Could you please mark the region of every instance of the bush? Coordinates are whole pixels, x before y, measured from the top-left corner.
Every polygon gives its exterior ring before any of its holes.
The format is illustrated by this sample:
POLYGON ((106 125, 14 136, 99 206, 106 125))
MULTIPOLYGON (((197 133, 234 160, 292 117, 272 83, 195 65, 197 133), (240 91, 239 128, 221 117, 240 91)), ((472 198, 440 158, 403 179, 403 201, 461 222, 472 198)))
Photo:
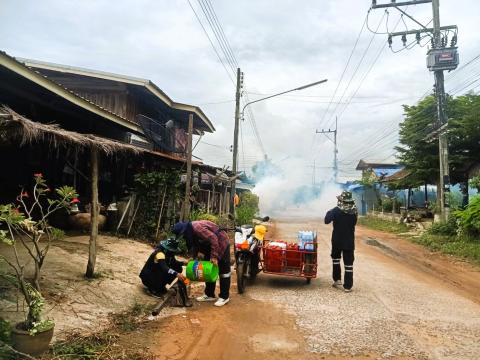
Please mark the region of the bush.
POLYGON ((480 194, 480 176, 476 176, 472 178, 469 183, 470 187, 475 188, 480 194))
POLYGON ((458 225, 456 216, 453 215, 449 217, 448 221, 444 221, 433 223, 429 230, 427 231, 431 234, 436 235, 455 236, 457 234, 458 230, 458 225))
POLYGON ((463 196, 461 193, 455 192, 449 192, 447 194, 450 208, 453 209, 459 209, 462 207, 463 203, 463 196))
POLYGON ((259 210, 258 206, 259 202, 259 197, 253 193, 247 192, 243 192, 240 197, 240 205, 236 209, 236 224, 248 224, 252 223, 253 218, 255 217, 259 210))
POLYGON ((256 195, 250 192, 245 192, 240 195, 240 206, 245 206, 250 207, 258 211, 259 201, 259 197, 256 195))
POLYGON ((386 198, 382 199, 382 208, 384 212, 392 212, 393 208, 394 200, 389 198, 386 198))
POLYGON ((480 195, 475 195, 472 199, 469 204, 465 209, 456 211, 455 214, 458 219, 460 233, 471 236, 480 236, 480 195))
POLYGON ((190 214, 190 221, 205 220, 207 220, 215 223, 218 224, 218 216, 211 214, 205 212, 201 210, 192 210, 190 214))
POLYGON ((10 344, 11 325, 10 324, 7 320, 5 320, 2 318, 0 318, 0 342, 7 343, 5 344, 10 344))
POLYGON ((257 212, 254 208, 244 205, 242 205, 236 208, 236 223, 241 225, 246 224, 250 224, 255 216, 257 212))
MULTIPOLYGON (((135 237, 155 241, 155 237, 160 209, 162 201, 164 205, 162 215, 162 225, 174 223, 176 214, 169 210, 168 204, 177 201, 181 198, 181 190, 182 186, 178 171, 173 170, 169 171, 144 173, 135 175, 135 191, 137 194, 137 198, 141 205, 135 218, 131 233, 135 237)), ((138 206, 138 203, 133 206, 138 206)))

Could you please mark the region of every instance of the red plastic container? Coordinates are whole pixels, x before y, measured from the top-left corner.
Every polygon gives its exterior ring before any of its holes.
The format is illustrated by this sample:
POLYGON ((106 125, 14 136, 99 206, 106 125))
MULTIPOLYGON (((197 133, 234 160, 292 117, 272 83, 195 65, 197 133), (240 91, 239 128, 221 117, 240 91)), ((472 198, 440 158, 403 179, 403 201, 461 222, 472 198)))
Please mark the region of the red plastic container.
POLYGON ((285 262, 285 247, 275 245, 274 243, 266 245, 268 246, 265 249, 264 264, 266 272, 282 272, 285 262))
POLYGON ((296 243, 288 243, 287 245, 286 260, 286 266, 292 268, 299 268, 301 267, 302 259, 302 252, 299 251, 298 246, 296 243))

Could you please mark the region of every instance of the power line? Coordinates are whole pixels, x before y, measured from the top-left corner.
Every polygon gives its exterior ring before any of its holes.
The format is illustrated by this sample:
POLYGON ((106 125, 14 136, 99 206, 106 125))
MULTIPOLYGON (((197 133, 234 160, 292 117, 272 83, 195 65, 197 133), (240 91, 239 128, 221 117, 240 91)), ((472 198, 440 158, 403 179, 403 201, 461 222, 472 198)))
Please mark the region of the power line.
MULTIPOLYGON (((380 50, 371 65, 368 69, 364 76, 360 81, 360 82, 358 86, 354 92, 350 97, 340 114, 339 117, 341 117, 346 110, 353 99, 356 95, 359 90, 370 73, 383 52, 387 44, 386 42, 383 46, 381 46, 380 50)), ((400 18, 396 23, 394 27, 393 31, 397 28, 401 20, 400 18)), ((369 44, 369 46, 370 46, 372 42, 375 35, 374 33, 373 36, 369 44)), ((385 14, 381 17, 383 18, 385 14)), ((361 60, 362 62, 363 58, 363 56, 361 60)), ((350 79, 353 80, 353 77, 350 79)), ((368 50, 368 46, 366 50, 368 50)), ((407 8, 405 9, 408 9, 408 5, 407 8)), ((385 12, 388 13, 388 11, 385 12)))
POLYGON ((187 0, 187 1, 195 16, 198 22, 202 28, 212 47, 217 57, 221 63, 227 74, 227 75, 234 86, 235 86, 235 83, 228 70, 224 62, 218 52, 215 46, 199 17, 197 13, 193 7, 190 1, 191 0, 187 0))
MULTIPOLYGON (((323 124, 325 118, 332 104, 335 97, 346 72, 357 46, 360 38, 362 34, 365 27, 367 18, 365 18, 365 19, 360 30, 358 34, 355 42, 345 66, 332 96, 326 110, 324 112, 319 124, 319 127, 321 127, 320 125, 323 124)), ((340 102, 341 100, 343 98, 340 98, 340 102)))
MULTIPOLYGON (((372 44, 374 40, 375 36, 375 34, 373 34, 356 67, 355 68, 353 73, 342 94, 340 98, 340 102, 343 99, 347 91, 356 75, 372 44)), ((334 109, 327 123, 331 124, 334 115, 336 112, 338 108, 338 104, 337 104, 334 109)), ((385 16, 386 12, 385 12, 380 21, 377 27, 377 31, 378 30, 385 16)))
POLYGON ((226 45, 222 39, 219 28, 216 23, 213 19, 209 11, 208 6, 205 1, 201 0, 197 0, 197 1, 201 8, 203 12, 218 43, 231 69, 233 74, 237 73, 236 72, 235 67, 236 67, 235 62, 230 56, 226 45))
POLYGON ((212 14, 213 14, 213 18, 217 25, 220 31, 221 37, 226 45, 226 47, 235 66, 238 67, 238 62, 233 52, 227 37, 226 36, 223 27, 218 18, 215 11, 213 6, 210 0, 206 0, 206 2, 210 9, 212 14))
MULTIPOLYGON (((236 74, 236 68, 239 68, 238 62, 223 29, 223 27, 220 21, 210 0, 196 0, 200 6, 217 41, 220 46, 220 49, 228 63, 233 74, 236 74)), ((249 108, 247 112, 247 117, 248 117, 253 130, 253 134, 263 154, 265 154, 265 150, 259 134, 254 116, 251 108, 249 108)), ((246 97, 248 102, 248 94, 246 97)), ((190 5, 190 1, 188 0, 190 5)))

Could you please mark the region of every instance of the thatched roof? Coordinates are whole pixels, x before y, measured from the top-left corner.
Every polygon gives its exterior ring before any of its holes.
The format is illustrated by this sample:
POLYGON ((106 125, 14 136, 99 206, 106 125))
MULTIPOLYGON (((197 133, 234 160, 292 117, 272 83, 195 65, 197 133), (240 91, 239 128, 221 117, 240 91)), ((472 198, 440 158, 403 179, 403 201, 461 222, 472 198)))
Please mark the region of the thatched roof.
POLYGON ((0 106, 0 138, 11 139, 15 139, 22 145, 38 142, 47 142, 53 147, 62 147, 71 145, 86 149, 89 148, 96 148, 100 151, 109 155, 115 153, 128 152, 138 154, 146 150, 127 144, 89 134, 81 134, 76 132, 64 130, 56 124, 45 124, 32 121, 20 115, 11 109, 5 106, 0 106))

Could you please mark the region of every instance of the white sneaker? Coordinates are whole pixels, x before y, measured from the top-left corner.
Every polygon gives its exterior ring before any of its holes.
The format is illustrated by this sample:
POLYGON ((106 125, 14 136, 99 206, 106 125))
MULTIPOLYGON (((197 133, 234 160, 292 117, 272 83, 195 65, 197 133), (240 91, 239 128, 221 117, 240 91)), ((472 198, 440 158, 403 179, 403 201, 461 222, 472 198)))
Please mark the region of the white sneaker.
POLYGON ((221 298, 218 298, 218 299, 215 303, 214 305, 218 307, 221 307, 228 303, 230 300, 229 298, 225 299, 221 298))
POLYGON ((339 280, 335 281, 332 285, 332 287, 337 288, 342 288, 343 284, 342 285, 342 281, 339 280))
POLYGON ((218 300, 214 297, 210 297, 204 294, 204 295, 198 297, 195 299, 199 302, 212 302, 218 300))
POLYGON ((352 291, 351 287, 350 289, 346 289, 345 287, 344 292, 348 293, 352 292, 352 291))

